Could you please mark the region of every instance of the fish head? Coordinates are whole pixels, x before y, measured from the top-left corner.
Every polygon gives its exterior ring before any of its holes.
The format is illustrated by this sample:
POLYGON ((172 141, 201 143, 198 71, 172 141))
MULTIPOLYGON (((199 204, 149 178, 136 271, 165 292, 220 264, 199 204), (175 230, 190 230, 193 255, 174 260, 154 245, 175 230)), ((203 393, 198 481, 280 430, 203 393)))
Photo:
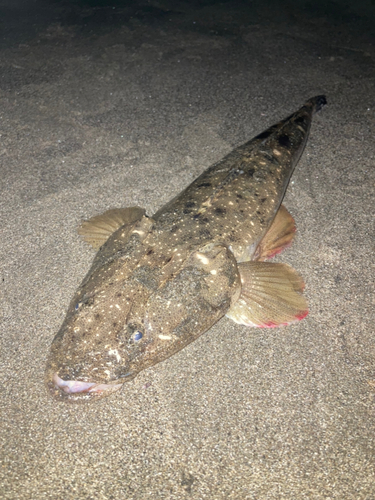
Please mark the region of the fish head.
MULTIPOLYGON (((45 377, 46 384, 51 394, 58 399, 76 401, 100 398, 120 389, 125 380, 130 380, 135 374, 129 365, 134 364, 146 344, 140 341, 144 334, 144 309, 149 292, 145 286, 134 279, 102 279, 106 268, 100 268, 90 276, 89 280, 80 288, 71 302, 65 320, 53 341, 47 361, 45 377)), ((116 266, 112 261, 111 266, 116 266)))
MULTIPOLYGON (((172 263, 163 267, 152 265, 137 266, 125 280, 104 279, 105 269, 98 269, 80 289, 71 303, 63 325, 53 341, 47 364, 46 383, 51 394, 58 399, 76 401, 100 398, 120 389, 125 382, 132 379, 138 372, 167 358, 197 338, 221 318, 238 298, 241 286, 237 265, 233 254, 227 247, 211 244, 187 254, 178 267, 172 263)), ((112 270, 117 264, 111 262, 112 270)))

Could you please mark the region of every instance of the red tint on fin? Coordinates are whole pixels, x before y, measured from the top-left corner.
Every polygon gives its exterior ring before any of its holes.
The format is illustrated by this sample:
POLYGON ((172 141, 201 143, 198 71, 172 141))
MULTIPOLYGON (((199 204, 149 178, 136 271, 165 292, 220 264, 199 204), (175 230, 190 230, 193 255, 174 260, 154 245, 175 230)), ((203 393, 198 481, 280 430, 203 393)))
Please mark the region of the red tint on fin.
POLYGON ((295 236, 296 228, 294 219, 285 207, 281 205, 268 231, 258 245, 253 257, 253 260, 259 261, 263 261, 271 258, 278 254, 291 245, 295 236))
POLYGON ((242 287, 241 294, 239 298, 226 315, 237 323, 252 327, 269 328, 288 325, 304 318, 308 313, 306 300, 301 294, 304 287, 304 283, 301 277, 290 266, 283 264, 260 262, 245 262, 237 265, 240 272, 242 287))
POLYGON ((296 316, 297 321, 299 321, 303 319, 307 316, 309 311, 307 310, 305 311, 299 315, 296 316))

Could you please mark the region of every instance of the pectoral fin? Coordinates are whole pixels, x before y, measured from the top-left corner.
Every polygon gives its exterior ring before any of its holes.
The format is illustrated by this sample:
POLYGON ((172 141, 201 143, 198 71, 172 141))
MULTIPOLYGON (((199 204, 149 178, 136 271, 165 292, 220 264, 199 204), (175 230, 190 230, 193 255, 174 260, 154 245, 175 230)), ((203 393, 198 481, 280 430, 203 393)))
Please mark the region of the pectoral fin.
POLYGON ((242 288, 240 297, 226 315, 237 323, 253 327, 273 327, 287 325, 302 319, 308 314, 307 302, 301 294, 304 288, 303 280, 296 271, 286 264, 262 262, 246 262, 238 264, 241 279, 242 288))
POLYGON ((269 229, 266 234, 260 242, 253 256, 252 260, 263 261, 273 257, 291 245, 295 235, 296 228, 294 219, 285 207, 281 205, 269 229))
POLYGON ((111 209, 97 216, 92 217, 88 220, 83 222, 77 232, 84 238, 84 240, 88 243, 97 251, 117 229, 124 225, 132 225, 143 217, 145 210, 139 207, 128 207, 130 208, 115 209, 111 209))

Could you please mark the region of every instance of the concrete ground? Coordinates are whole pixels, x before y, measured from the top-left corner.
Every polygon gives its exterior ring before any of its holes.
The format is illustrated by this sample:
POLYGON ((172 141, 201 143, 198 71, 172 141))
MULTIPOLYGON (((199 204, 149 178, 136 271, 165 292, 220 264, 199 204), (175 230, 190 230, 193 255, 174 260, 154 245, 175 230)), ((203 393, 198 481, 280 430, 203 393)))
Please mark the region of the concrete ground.
POLYGON ((374 6, 372 2, 230 2, 165 0, 106 2, 37 1, 0 3, 0 312, 1 330, 0 391, 0 499, 218 499, 306 499, 371 500, 375 499, 374 190, 375 81, 374 6), (311 314, 291 328, 264 330, 247 329, 224 318, 188 348, 141 374, 112 397, 82 406, 52 401, 42 381, 48 348, 64 317, 67 305, 94 257, 75 232, 81 220, 115 207, 141 205, 151 214, 212 163, 243 142, 298 108, 306 99, 323 92, 330 104, 315 117, 308 145, 289 186, 284 202, 297 221, 298 235, 295 244, 280 257, 304 275, 311 314))

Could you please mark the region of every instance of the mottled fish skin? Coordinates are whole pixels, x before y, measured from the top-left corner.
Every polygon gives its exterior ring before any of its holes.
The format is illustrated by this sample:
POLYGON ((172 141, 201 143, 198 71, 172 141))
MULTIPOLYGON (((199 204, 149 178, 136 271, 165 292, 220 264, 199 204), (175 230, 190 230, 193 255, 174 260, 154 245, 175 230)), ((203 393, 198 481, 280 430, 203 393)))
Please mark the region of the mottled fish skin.
POLYGON ((64 323, 53 341, 46 368, 46 383, 52 395, 62 400, 82 401, 103 396, 116 390, 142 370, 167 358, 187 345, 211 327, 238 302, 241 292, 241 278, 238 263, 252 260, 257 247, 269 229, 279 208, 292 173, 304 149, 310 129, 312 115, 327 103, 322 95, 309 100, 298 111, 233 151, 220 161, 210 167, 181 193, 149 218, 137 207, 132 210, 127 222, 117 229, 100 248, 89 271, 70 304, 64 323))

